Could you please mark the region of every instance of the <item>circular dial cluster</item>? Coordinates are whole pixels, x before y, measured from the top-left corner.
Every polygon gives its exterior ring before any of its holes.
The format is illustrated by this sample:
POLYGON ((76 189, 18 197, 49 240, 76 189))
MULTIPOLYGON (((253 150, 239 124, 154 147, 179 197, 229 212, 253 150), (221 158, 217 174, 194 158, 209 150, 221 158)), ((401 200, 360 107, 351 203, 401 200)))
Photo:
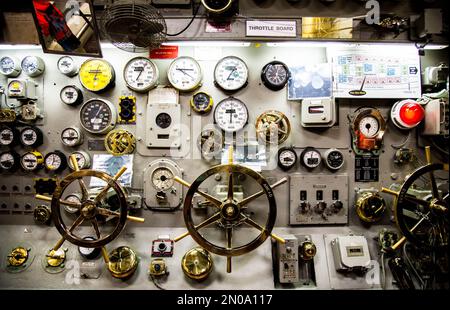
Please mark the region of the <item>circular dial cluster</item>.
POLYGON ((79 78, 82 86, 89 90, 93 92, 100 92, 105 90, 112 86, 114 82, 115 78, 115 73, 113 68, 110 63, 104 60, 100 59, 89 59, 82 64, 80 68, 79 78))
POLYGON ((172 171, 169 169, 165 167, 161 167, 156 169, 155 169, 151 177, 152 183, 155 189, 159 191, 166 191, 172 188, 174 184, 174 179, 173 181, 174 176, 172 171))
MULTIPOLYGON (((83 151, 75 151, 77 152, 73 152, 70 156, 74 155, 80 169, 86 169, 90 168, 91 164, 91 158, 89 154, 87 152, 83 151)), ((75 170, 73 166, 71 161, 69 159, 68 163, 69 167, 71 170, 75 170)))
POLYGON ((44 163, 45 167, 48 171, 55 172, 59 172, 64 170, 67 166, 67 159, 65 155, 60 151, 54 151, 47 154, 44 159, 44 163))
POLYGON ((60 93, 60 98, 63 103, 74 106, 79 104, 82 103, 83 99, 83 95, 80 89, 77 87, 73 85, 68 85, 64 87, 63 87, 60 93))
POLYGON ((63 144, 70 147, 74 147, 79 145, 83 143, 83 136, 81 130, 77 127, 66 127, 61 133, 61 140, 63 144))
POLYGON ((111 102, 101 99, 91 99, 84 103, 80 110, 80 121, 83 128, 87 131, 94 134, 103 134, 109 131, 114 128, 116 121, 117 117, 115 108, 111 102))
POLYGON ((20 157, 16 152, 12 151, 6 151, 1 153, 0 154, 0 169, 11 172, 15 170, 19 167, 20 157))
POLYGON ((279 149, 278 154, 278 166, 283 170, 288 170, 292 168, 296 165, 297 161, 297 155, 295 151, 292 147, 284 147, 279 149))
POLYGON ((273 61, 264 66, 261 74, 261 78, 265 86, 270 89, 275 91, 283 89, 287 83, 290 76, 289 70, 287 66, 283 63, 278 61, 273 61))
POLYGON ((35 147, 40 146, 43 142, 43 134, 41 130, 36 127, 26 127, 21 130, 20 137, 20 141, 23 146, 35 147))
POLYGON ((150 59, 143 57, 137 57, 130 60, 126 65, 123 72, 125 81, 128 87, 133 90, 139 92, 145 92, 153 88, 158 84, 159 72, 157 67, 150 59))
POLYGON ((203 114, 207 113, 212 109, 213 103, 212 97, 208 94, 204 92, 198 92, 191 98, 190 103, 191 107, 194 111, 198 113, 203 114))
POLYGON ((21 67, 18 59, 14 57, 8 56, 4 56, 0 58, 0 73, 8 77, 17 77, 21 72, 21 67))
POLYGON ((337 170, 341 168, 343 166, 344 162, 344 156, 342 152, 340 150, 336 149, 328 149, 324 154, 324 160, 327 167, 331 170, 337 170))
POLYGON ((229 56, 220 60, 217 64, 214 71, 214 78, 216 85, 226 91, 236 91, 246 86, 248 79, 248 68, 244 61, 237 57, 233 56, 229 56))
POLYGON ((78 72, 78 68, 74 60, 74 59, 69 56, 64 56, 60 58, 59 59, 57 63, 58 70, 63 74, 69 76, 75 76, 78 72))
POLYGON ((168 77, 169 81, 173 87, 181 91, 191 91, 195 89, 200 86, 202 79, 202 73, 201 68, 199 64, 194 58, 184 56, 178 58, 173 61, 169 67, 168 72, 168 77))
POLYGON ((380 125, 378 121, 375 117, 371 116, 367 116, 363 118, 362 118, 360 122, 358 127, 360 132, 367 138, 371 138, 375 137, 378 133, 380 129, 380 125))
POLYGON ((321 156, 320 152, 316 149, 312 147, 308 147, 303 150, 303 151, 300 156, 301 162, 302 165, 309 169, 313 169, 319 166, 321 162, 321 156))
POLYGON ((21 65, 22 69, 27 75, 31 77, 35 77, 40 75, 44 72, 45 68, 45 64, 41 57, 34 56, 27 56, 22 60, 21 65))
POLYGON ((226 132, 235 132, 240 130, 247 124, 248 120, 248 111, 246 106, 243 102, 238 99, 231 97, 225 99, 218 103, 214 111, 214 121, 220 128, 226 132))

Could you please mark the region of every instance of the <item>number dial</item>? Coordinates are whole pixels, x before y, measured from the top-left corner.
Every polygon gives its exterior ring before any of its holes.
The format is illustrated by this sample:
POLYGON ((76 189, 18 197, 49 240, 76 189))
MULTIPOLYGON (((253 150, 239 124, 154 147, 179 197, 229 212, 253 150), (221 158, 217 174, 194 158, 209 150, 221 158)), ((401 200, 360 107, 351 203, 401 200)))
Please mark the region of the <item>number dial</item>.
POLYGON ((248 68, 245 62, 241 59, 237 57, 233 56, 229 56, 220 60, 217 64, 214 71, 214 80, 216 85, 226 91, 235 91, 239 90, 247 85, 248 79, 248 68))
POLYGON ((359 124, 359 131, 367 138, 371 138, 375 137, 378 133, 380 128, 378 120, 375 117, 369 116, 362 118, 359 124))
POLYGON ((27 56, 22 60, 21 65, 22 69, 28 76, 32 77, 36 77, 40 75, 44 72, 45 68, 45 64, 41 57, 34 56, 27 56))
POLYGON ((79 76, 80 82, 82 86, 90 91, 95 92, 101 92, 113 86, 115 79, 115 73, 113 68, 110 63, 104 60, 100 59, 89 59, 84 62, 81 66, 79 76))
POLYGON ((101 99, 92 99, 83 104, 80 110, 80 122, 83 128, 87 131, 94 134, 104 134, 108 132, 114 128, 116 123, 117 118, 117 114, 114 105, 108 101, 101 99))
POLYGON ((5 171, 10 171, 10 172, 14 171, 19 167, 20 157, 16 152, 12 151, 5 151, 0 154, 0 169, 4 170, 5 171))
POLYGON ((342 152, 340 150, 336 149, 328 149, 324 154, 324 160, 327 167, 331 170, 337 170, 341 168, 343 166, 344 162, 344 156, 342 152))
POLYGON ((44 163, 45 167, 48 171, 55 172, 59 172, 64 170, 67 166, 67 158, 62 152, 58 151, 54 151, 47 154, 44 159, 44 163))
POLYGON ((309 169, 313 169, 319 166, 321 162, 321 156, 320 152, 316 149, 312 147, 308 147, 303 150, 303 151, 300 156, 302 165, 309 169))
POLYGON ((60 93, 60 98, 62 102, 68 105, 75 106, 80 104, 83 100, 83 95, 81 90, 77 87, 73 85, 68 85, 64 87, 63 87, 60 93))
MULTIPOLYGON (((87 152, 83 151, 75 151, 77 152, 73 152, 70 156, 74 155, 80 169, 86 169, 90 168, 91 164, 91 158, 89 154, 87 152)), ((69 159, 68 163, 69 167, 71 170, 75 170, 73 166, 71 161, 69 159)))
POLYGON ((290 77, 290 73, 288 67, 283 63, 278 61, 274 61, 265 65, 261 73, 261 78, 265 86, 271 90, 276 91, 283 89, 287 83, 290 77))
POLYGON ((157 67, 150 59, 143 57, 137 57, 130 60, 126 65, 123 72, 125 81, 128 87, 133 90, 137 92, 145 92, 157 86, 159 77, 159 71, 157 67))
POLYGON ((183 56, 184 57, 179 57, 173 61, 169 67, 168 72, 168 79, 172 86, 180 91, 191 91, 197 88, 201 85, 202 77, 202 73, 201 68, 199 64, 194 58, 183 56))
POLYGON ((20 134, 20 141, 23 146, 36 147, 40 146, 43 142, 43 134, 41 130, 36 127, 26 127, 24 128, 23 128, 20 134))
POLYGON ((8 56, 4 56, 0 58, 0 73, 8 77, 16 77, 21 74, 22 69, 19 60, 15 57, 8 56))
POLYGON ((65 75, 70 77, 74 76, 79 73, 78 72, 78 68, 74 60, 69 56, 64 56, 58 59, 57 66, 60 72, 65 75))
POLYGON ((214 111, 214 121, 220 128, 226 132, 236 132, 240 130, 247 124, 248 120, 248 111, 246 106, 243 102, 238 99, 231 97, 225 99, 218 103, 214 111))
POLYGON ((297 154, 293 148, 289 147, 282 147, 278 152, 278 166, 283 170, 288 170, 295 166, 297 162, 297 154))
POLYGON ((35 151, 31 151, 33 152, 28 152, 22 155, 20 162, 22 167, 24 170, 29 172, 37 170, 37 169, 41 168, 42 165, 44 161, 43 155, 39 152, 35 151))

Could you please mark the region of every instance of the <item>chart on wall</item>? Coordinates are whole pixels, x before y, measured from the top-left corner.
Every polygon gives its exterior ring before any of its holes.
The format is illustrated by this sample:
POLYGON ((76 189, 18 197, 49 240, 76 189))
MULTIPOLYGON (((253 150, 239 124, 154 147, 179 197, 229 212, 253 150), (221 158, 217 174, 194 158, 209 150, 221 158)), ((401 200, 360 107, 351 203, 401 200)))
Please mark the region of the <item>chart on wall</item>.
POLYGON ((406 49, 391 51, 378 47, 376 48, 358 49, 332 50, 330 54, 333 68, 333 93, 336 98, 417 98, 421 96, 421 87, 420 60, 416 49, 406 49))

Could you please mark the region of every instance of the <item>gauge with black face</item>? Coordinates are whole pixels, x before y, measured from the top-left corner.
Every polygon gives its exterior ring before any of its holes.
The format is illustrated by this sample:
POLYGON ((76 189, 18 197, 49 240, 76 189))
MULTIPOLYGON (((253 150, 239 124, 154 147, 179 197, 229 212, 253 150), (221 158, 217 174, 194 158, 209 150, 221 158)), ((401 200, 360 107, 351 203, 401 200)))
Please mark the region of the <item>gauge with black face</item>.
POLYGON ((331 170, 337 170, 341 168, 343 166, 344 162, 344 156, 343 154, 340 150, 334 148, 327 150, 324 154, 324 160, 327 167, 331 170))
POLYGON ((212 97, 208 94, 204 92, 197 92, 192 98, 190 102, 191 108, 196 112, 200 114, 204 114, 207 113, 212 109, 213 103, 212 97))
POLYGON ((16 170, 20 165, 20 155, 13 151, 6 151, 1 153, 0 154, 0 168, 4 171, 12 172, 16 170))
POLYGON ((56 150, 56 151, 48 153, 45 157, 44 160, 45 167, 48 171, 53 172, 59 172, 64 170, 67 166, 67 157, 60 151, 56 150))
POLYGON ((276 91, 283 89, 289 80, 290 74, 288 67, 283 63, 279 61, 274 61, 265 65, 262 70, 261 74, 261 78, 264 84, 267 88, 271 90, 276 91))
POLYGON ((278 154, 278 165, 282 170, 286 171, 290 169, 296 165, 297 161, 297 155, 295 151, 292 147, 283 147, 279 149, 278 154))
POLYGON ((94 134, 104 134, 108 132, 114 128, 116 123, 117 118, 117 114, 114 105, 108 101, 101 99, 91 99, 84 103, 80 110, 80 122, 83 128, 87 131, 94 134))
POLYGON ((166 113, 161 113, 156 116, 156 123, 160 128, 165 129, 169 127, 171 125, 172 119, 170 115, 166 113))
POLYGON ((20 142, 23 146, 36 147, 42 145, 43 141, 43 134, 41 130, 39 128, 29 126, 31 127, 26 127, 21 130, 20 135, 20 142))
POLYGON ((60 93, 60 98, 62 102, 68 105, 74 106, 78 105, 83 102, 83 95, 81 90, 77 87, 73 85, 68 85, 64 87, 63 87, 60 93))
POLYGON ((13 146, 17 144, 19 140, 19 134, 17 130, 17 129, 11 127, 3 126, 5 127, 0 127, 0 146, 13 146))
POLYGON ((312 147, 308 147, 303 150, 303 151, 300 156, 301 161, 300 161, 302 165, 309 169, 313 169, 319 166, 321 162, 321 156, 320 152, 316 149, 312 147))
POLYGON ((37 170, 41 168, 44 161, 43 155, 40 152, 36 151, 32 151, 26 153, 22 155, 20 162, 22 167, 25 171, 30 172, 37 170))

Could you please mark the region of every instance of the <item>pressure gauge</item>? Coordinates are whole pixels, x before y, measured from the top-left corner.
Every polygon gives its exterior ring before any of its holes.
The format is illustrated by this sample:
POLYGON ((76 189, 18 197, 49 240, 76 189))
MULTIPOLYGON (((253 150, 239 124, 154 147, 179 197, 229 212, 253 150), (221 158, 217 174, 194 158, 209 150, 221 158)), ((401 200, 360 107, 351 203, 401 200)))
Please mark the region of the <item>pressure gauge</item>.
POLYGON ((361 155, 368 151, 372 152, 373 154, 378 155, 382 147, 382 142, 386 127, 386 121, 379 110, 371 107, 361 107, 356 110, 354 114, 349 116, 351 123, 352 147, 356 154, 361 155))
MULTIPOLYGON (((66 201, 77 203, 81 204, 81 195, 79 194, 69 194, 63 199, 66 201)), ((76 207, 72 206, 64 205, 64 209, 67 213, 71 214, 75 214, 79 212, 79 209, 76 207)))
POLYGON ((236 132, 240 130, 247 124, 248 120, 248 111, 246 105, 241 101, 233 97, 230 97, 225 99, 218 103, 214 111, 214 123, 218 125, 220 128, 226 132, 236 132))
POLYGON ((117 116, 116 110, 113 104, 108 101, 101 99, 90 99, 81 106, 80 113, 80 118, 81 126, 87 131, 94 134, 104 134, 108 132, 114 128, 116 124, 117 116))
MULTIPOLYGON (((101 252, 101 248, 92 248, 82 247, 78 247, 78 252, 79 250, 80 255, 87 259, 95 259, 99 256, 101 252)), ((82 239, 88 241, 93 241, 97 240, 95 237, 91 236, 87 236, 82 239)))
POLYGON ((380 129, 380 125, 377 119, 373 116, 366 116, 361 119, 359 123, 359 130, 362 135, 367 138, 374 138, 378 133, 380 129))
POLYGON ((45 156, 44 160, 44 164, 46 169, 51 172, 55 172, 55 173, 63 171, 67 166, 67 157, 60 151, 56 150, 54 151, 49 153, 45 156))
POLYGON ((49 223, 51 219, 51 208, 45 205, 40 205, 36 207, 34 211, 34 220, 39 223, 44 225, 49 223))
POLYGON ((241 89, 247 85, 248 77, 248 68, 245 62, 241 59, 237 57, 233 56, 227 56, 219 61, 216 66, 214 70, 214 80, 216 85, 226 91, 236 91, 241 89))
POLYGON ((279 61, 272 61, 264 66, 261 73, 261 78, 264 84, 267 88, 271 90, 276 91, 283 89, 287 83, 290 77, 290 73, 288 67, 283 63, 279 61))
POLYGON ((88 59, 81 65, 79 75, 80 82, 83 87, 90 91, 95 92, 101 92, 106 90, 114 85, 115 77, 115 73, 113 68, 110 63, 105 60, 101 59, 88 59))
POLYGON ((174 184, 174 176, 171 170, 165 167, 159 167, 154 170, 151 177, 153 187, 158 191, 166 191, 172 188, 174 184))
POLYGON ((19 166, 20 164, 20 157, 16 152, 12 151, 7 151, 0 153, 0 169, 1 169, 5 171, 12 172, 16 170, 19 166))
POLYGON ((150 59, 143 57, 135 57, 128 62, 125 67, 123 73, 125 82, 129 88, 137 92, 146 92, 153 88, 157 86, 159 77, 159 71, 157 67, 150 59))
POLYGON ((285 171, 289 170, 290 169, 296 165, 297 161, 297 154, 293 148, 291 147, 283 147, 279 149, 278 154, 278 164, 279 168, 285 171))
POLYGON ((164 113, 159 113, 156 117, 155 121, 158 127, 164 129, 168 128, 171 124, 172 123, 172 119, 170 115, 167 113, 162 112, 164 113))
POLYGON ((197 88, 201 85, 202 79, 202 73, 201 68, 199 64, 194 58, 183 56, 175 59, 170 65, 168 71, 168 79, 172 86, 180 91, 191 91, 197 88))
POLYGON ((8 83, 7 90, 8 97, 13 98, 20 98, 18 99, 26 98, 27 91, 26 90, 26 85, 25 81, 17 79, 13 79, 8 83))
POLYGON ((331 170, 338 170, 343 166, 344 162, 344 157, 343 153, 339 150, 334 148, 330 148, 332 149, 329 149, 324 153, 323 158, 327 167, 331 170))
POLYGON ((22 60, 21 65, 22 69, 28 76, 32 77, 36 77, 40 75, 44 72, 45 68, 45 64, 41 57, 34 56, 27 56, 22 60))
POLYGON ((8 77, 16 77, 20 74, 22 69, 21 68, 19 60, 15 57, 9 56, 4 56, 0 58, 0 73, 8 77))
POLYGON ((57 61, 57 66, 60 72, 65 75, 70 77, 74 76, 79 73, 78 72, 78 67, 75 62, 74 59, 69 56, 63 56, 57 61))
POLYGON ((208 94, 204 92, 198 92, 191 98, 190 103, 192 109, 196 112, 200 114, 205 114, 212 110, 213 102, 212 97, 208 94))
POLYGON ((30 151, 22 155, 20 162, 22 167, 25 171, 30 172, 37 170, 42 167, 42 165, 44 162, 44 158, 42 154, 40 152, 36 151, 30 151))
MULTIPOLYGON (((69 157, 73 155, 74 155, 77 161, 78 165, 80 169, 86 169, 90 168, 91 164, 91 158, 89 154, 87 152, 83 151, 75 151, 77 152, 73 152, 69 157)), ((68 163, 69 167, 71 170, 75 170, 73 166, 71 161, 69 159, 68 163)))
POLYGON ((8 146, 10 147, 16 145, 19 141, 19 134, 17 129, 16 128, 4 126, 5 127, 0 127, 0 146, 8 146))
POLYGON ((43 141, 43 134, 41 130, 39 128, 29 126, 31 127, 26 127, 21 130, 20 135, 20 142, 23 146, 36 147, 42 145, 43 141))
POLYGON ((301 164, 305 166, 305 167, 309 169, 313 169, 319 166, 321 162, 321 156, 320 152, 316 149, 312 147, 308 147, 303 150, 303 151, 300 156, 301 164))
POLYGON ((63 144, 69 147, 74 147, 82 144, 84 139, 83 140, 83 135, 80 129, 77 127, 71 126, 73 127, 68 127, 64 129, 61 133, 61 140, 63 144))
POLYGON ((61 101, 66 104, 69 105, 74 106, 78 105, 83 102, 83 95, 81 90, 77 87, 73 85, 67 85, 61 89, 60 96, 61 101))

